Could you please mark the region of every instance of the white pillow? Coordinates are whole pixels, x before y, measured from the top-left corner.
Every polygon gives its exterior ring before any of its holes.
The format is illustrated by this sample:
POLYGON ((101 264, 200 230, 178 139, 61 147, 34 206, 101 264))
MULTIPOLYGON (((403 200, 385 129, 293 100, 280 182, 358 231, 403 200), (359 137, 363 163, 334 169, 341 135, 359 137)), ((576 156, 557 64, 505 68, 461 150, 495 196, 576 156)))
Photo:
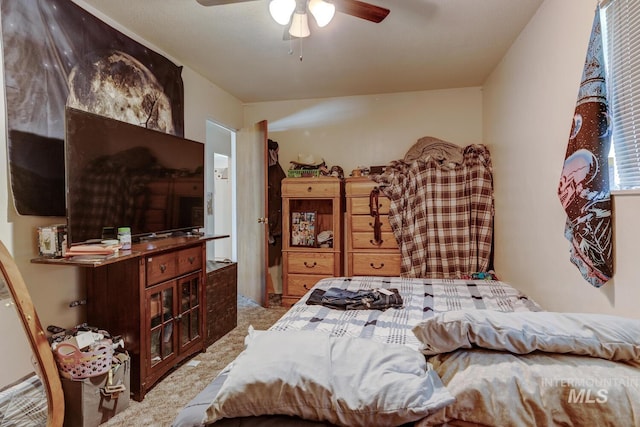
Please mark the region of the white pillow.
POLYGON ((414 327, 413 332, 423 345, 422 352, 427 355, 431 355, 450 352, 460 348, 482 347, 487 349, 507 351, 518 354, 530 353, 536 350, 557 353, 569 353, 622 361, 640 359, 640 320, 600 314, 544 312, 502 312, 487 310, 472 310, 468 311, 455 311, 440 313, 414 327))
POLYGON ((332 337, 313 331, 262 331, 255 333, 250 333, 246 348, 234 361, 227 378, 207 412, 206 422, 211 423, 224 418, 279 414, 294 416, 309 420, 329 422, 337 425, 354 426, 384 426, 399 425, 417 420, 454 401, 421 353, 401 345, 379 343, 368 339, 345 337, 332 337))

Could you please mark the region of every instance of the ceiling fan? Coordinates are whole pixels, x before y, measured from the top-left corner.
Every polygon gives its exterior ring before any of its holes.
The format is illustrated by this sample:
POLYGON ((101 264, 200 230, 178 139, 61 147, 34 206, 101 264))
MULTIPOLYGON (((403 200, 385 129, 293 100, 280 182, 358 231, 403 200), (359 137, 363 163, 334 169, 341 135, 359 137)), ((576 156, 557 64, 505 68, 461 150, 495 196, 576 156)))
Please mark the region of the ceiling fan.
MULTIPOLYGON (((280 25, 289 25, 289 32, 291 36, 302 38, 310 35, 307 10, 311 13, 319 27, 323 27, 329 23, 336 11, 379 24, 389 14, 391 10, 358 0, 270 0, 269 7, 272 16, 280 25)), ((204 6, 213 6, 244 2, 253 0, 196 0, 204 6)))

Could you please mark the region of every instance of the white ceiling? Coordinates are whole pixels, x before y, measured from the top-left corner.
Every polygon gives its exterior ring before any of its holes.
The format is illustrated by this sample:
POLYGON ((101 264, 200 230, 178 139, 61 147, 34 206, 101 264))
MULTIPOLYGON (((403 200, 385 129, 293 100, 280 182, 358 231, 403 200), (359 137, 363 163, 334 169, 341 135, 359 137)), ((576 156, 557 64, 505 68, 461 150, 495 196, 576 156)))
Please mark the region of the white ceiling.
POLYGON ((284 28, 273 21, 268 12, 268 0, 258 0, 226 5, 205 7, 193 0, 80 0, 79 2, 113 19, 172 58, 180 65, 186 65, 245 103, 253 102, 330 97, 481 86, 544 0, 371 0, 367 2, 392 10, 386 19, 378 24, 339 13, 327 27, 313 30, 309 38, 291 41, 283 40, 284 28))

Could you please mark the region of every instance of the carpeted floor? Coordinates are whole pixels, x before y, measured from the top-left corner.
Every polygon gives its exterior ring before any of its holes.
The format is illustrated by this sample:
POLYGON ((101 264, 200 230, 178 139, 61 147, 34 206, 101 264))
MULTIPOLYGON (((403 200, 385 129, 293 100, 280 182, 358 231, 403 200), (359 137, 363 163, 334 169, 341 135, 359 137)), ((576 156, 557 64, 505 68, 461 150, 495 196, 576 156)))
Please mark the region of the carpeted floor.
POLYGON ((259 330, 267 329, 286 312, 287 308, 275 306, 272 300, 270 308, 266 309, 244 297, 238 296, 238 326, 222 338, 208 348, 206 352, 198 354, 189 361, 201 362, 196 366, 182 365, 158 383, 146 395, 142 402, 137 402, 132 399, 128 408, 105 423, 101 425, 106 427, 155 426, 161 427, 170 426, 180 409, 186 404, 200 391, 229 363, 242 351, 249 324, 259 330))

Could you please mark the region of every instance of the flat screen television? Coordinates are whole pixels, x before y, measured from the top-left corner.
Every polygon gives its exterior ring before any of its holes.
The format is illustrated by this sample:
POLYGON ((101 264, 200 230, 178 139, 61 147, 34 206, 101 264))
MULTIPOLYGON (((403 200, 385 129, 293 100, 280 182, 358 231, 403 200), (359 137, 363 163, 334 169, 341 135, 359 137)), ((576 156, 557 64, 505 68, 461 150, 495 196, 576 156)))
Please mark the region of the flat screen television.
POLYGON ((67 228, 67 241, 69 246, 102 239, 119 227, 130 227, 133 240, 160 235, 180 234, 197 231, 204 227, 204 144, 91 113, 67 107, 65 114, 65 139, 64 143, 67 228))

